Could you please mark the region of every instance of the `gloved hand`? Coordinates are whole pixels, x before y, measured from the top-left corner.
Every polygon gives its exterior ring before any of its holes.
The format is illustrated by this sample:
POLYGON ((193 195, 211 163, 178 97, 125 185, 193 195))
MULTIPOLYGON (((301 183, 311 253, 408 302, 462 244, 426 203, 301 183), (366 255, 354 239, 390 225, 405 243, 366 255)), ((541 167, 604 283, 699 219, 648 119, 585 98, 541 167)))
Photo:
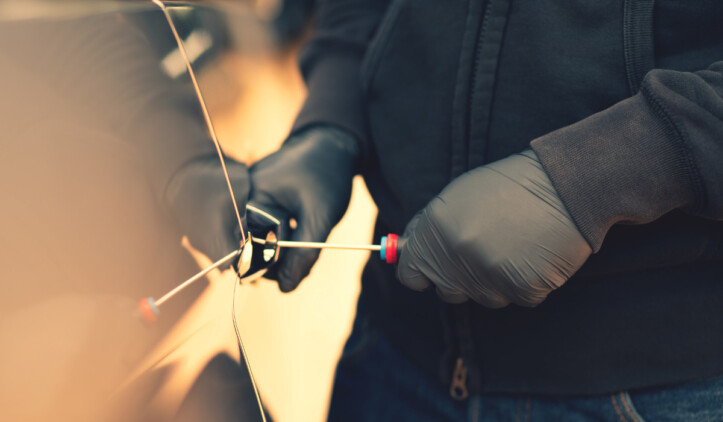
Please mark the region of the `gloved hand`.
MULTIPOLYGON (((355 162, 359 154, 357 142, 350 134, 331 126, 312 126, 288 139, 278 151, 252 166, 250 170, 253 186, 251 201, 255 205, 282 219, 296 219, 297 228, 291 233, 290 241, 325 241, 331 230, 343 216, 350 200, 355 162)), ((278 280, 281 291, 288 292, 296 288, 303 278, 307 276, 320 253, 318 249, 286 249, 274 271, 266 276, 278 280)))
POLYGON ((403 284, 414 290, 423 290, 433 285, 442 299, 452 303, 461 303, 470 298, 487 307, 500 308, 512 303, 529 307, 539 305, 550 292, 560 287, 579 269, 591 254, 591 248, 579 232, 533 151, 528 150, 471 171, 454 180, 409 223, 404 235, 408 239, 397 268, 398 276, 403 284))
MULTIPOLYGON (((241 230, 218 155, 210 155, 188 163, 173 176, 165 191, 165 200, 183 233, 187 236, 192 246, 215 261, 240 248, 241 230)), ((242 220, 245 216, 246 203, 250 188, 250 183, 247 166, 226 157, 227 169, 242 220)))

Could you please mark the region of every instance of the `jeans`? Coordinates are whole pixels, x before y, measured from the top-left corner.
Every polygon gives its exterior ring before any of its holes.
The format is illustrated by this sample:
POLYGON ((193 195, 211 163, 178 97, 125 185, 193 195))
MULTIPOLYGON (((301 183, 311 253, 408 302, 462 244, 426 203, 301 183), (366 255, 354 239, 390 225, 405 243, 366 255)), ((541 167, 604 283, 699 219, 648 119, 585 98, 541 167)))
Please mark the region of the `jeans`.
POLYGON ((410 421, 459 421, 482 422, 504 421, 525 422, 549 421, 562 422, 634 422, 723 421, 723 375, 664 388, 620 392, 596 396, 564 397, 517 395, 487 395, 473 396, 463 402, 452 399, 446 388, 433 377, 421 370, 403 356, 379 333, 355 323, 355 328, 347 343, 337 368, 329 415, 329 421, 359 422, 410 421))

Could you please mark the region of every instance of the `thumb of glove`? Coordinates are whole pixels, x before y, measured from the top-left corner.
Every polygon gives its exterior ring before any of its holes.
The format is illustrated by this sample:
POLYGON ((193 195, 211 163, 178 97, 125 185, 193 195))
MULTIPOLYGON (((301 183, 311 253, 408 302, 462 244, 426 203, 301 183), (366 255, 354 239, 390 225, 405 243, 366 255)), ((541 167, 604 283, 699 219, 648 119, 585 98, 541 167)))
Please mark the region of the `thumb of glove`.
POLYGON ((407 239, 407 244, 404 252, 400 257, 396 269, 397 277, 402 284, 411 289, 417 291, 423 291, 431 287, 432 283, 414 264, 411 255, 416 253, 411 251, 408 246, 412 246, 416 250, 415 242, 411 240, 414 233, 414 229, 419 222, 422 213, 420 210, 407 225, 402 237, 407 239))
POLYGON ((416 214, 408 224, 402 237, 407 239, 406 243, 397 268, 397 277, 403 285, 410 289, 417 291, 423 291, 435 286, 438 296, 445 302, 454 304, 463 303, 469 299, 467 295, 460 291, 446 287, 443 283, 435 283, 422 272, 417 263, 422 263, 434 257, 428 253, 428 246, 416 230, 424 217, 424 209, 416 214))

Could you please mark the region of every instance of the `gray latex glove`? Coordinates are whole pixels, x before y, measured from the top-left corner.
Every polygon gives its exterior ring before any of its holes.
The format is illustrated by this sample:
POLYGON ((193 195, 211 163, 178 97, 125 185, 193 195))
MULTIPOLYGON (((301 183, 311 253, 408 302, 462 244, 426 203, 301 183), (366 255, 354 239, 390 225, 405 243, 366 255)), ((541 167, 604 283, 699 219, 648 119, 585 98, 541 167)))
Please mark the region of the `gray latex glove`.
MULTIPOLYGON (((292 218, 297 221, 297 228, 291 233, 290 240, 308 242, 323 242, 345 213, 350 200, 355 163, 358 157, 358 146, 354 137, 344 131, 331 126, 319 125, 307 129, 293 136, 276 152, 251 167, 253 186, 251 200, 253 204, 284 220, 292 218)), ((280 289, 285 292, 292 291, 310 271, 321 252, 317 249, 290 249, 283 251, 275 270, 267 273, 266 277, 278 280, 280 289)))
POLYGON ((415 290, 424 290, 434 285, 441 299, 453 303, 460 303, 470 298, 487 307, 498 308, 514 303, 523 306, 535 306, 542 302, 550 292, 560 287, 579 269, 591 254, 591 249, 576 227, 534 152, 527 150, 521 153, 473 170, 454 180, 409 223, 404 235, 408 239, 397 269, 399 278, 404 285, 415 290))
MULTIPOLYGON (((165 192, 165 200, 183 233, 187 236, 192 246, 215 261, 240 248, 241 232, 219 157, 215 155, 209 155, 188 163, 174 175, 165 192)), ((226 157, 226 165, 236 198, 241 217, 245 218, 245 210, 250 188, 248 170, 245 165, 226 157)))

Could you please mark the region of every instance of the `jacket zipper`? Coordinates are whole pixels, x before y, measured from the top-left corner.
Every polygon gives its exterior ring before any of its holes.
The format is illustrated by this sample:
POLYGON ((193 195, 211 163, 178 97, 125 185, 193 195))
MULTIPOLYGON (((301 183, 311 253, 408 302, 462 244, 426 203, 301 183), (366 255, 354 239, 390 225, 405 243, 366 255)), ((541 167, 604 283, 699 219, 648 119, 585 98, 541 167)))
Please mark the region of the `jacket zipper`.
POLYGON ((466 147, 467 158, 466 169, 468 172, 470 165, 470 154, 472 150, 472 111, 476 92, 477 92, 478 79, 483 55, 482 51, 484 47, 484 39, 489 19, 489 12, 491 8, 492 0, 487 0, 483 8, 482 20, 478 34, 477 41, 475 49, 470 87, 470 93, 467 106, 466 147))
POLYGON ((459 357, 456 362, 449 391, 452 398, 459 401, 466 399, 469 395, 467 387, 467 376, 468 370, 464 363, 463 357, 459 357))
MULTIPOLYGON (((478 82, 478 75, 481 64, 485 32, 489 18, 489 12, 492 0, 487 0, 483 7, 482 18, 476 42, 470 86, 470 93, 467 105, 466 116, 467 120, 466 135, 466 152, 468 156, 471 151, 472 136, 471 132, 472 128, 472 117, 471 112, 475 93, 478 82)), ((451 379, 449 392, 451 397, 456 400, 465 400, 469 395, 467 383, 468 369, 463 356, 467 347, 461 337, 471 334, 466 330, 462 330, 462 325, 466 327, 469 324, 464 324, 458 320, 454 321, 457 328, 457 338, 460 354, 457 358, 451 379)), ((469 170, 469 157, 466 164, 466 170, 469 170)), ((470 317, 466 312, 464 317, 470 317)))

